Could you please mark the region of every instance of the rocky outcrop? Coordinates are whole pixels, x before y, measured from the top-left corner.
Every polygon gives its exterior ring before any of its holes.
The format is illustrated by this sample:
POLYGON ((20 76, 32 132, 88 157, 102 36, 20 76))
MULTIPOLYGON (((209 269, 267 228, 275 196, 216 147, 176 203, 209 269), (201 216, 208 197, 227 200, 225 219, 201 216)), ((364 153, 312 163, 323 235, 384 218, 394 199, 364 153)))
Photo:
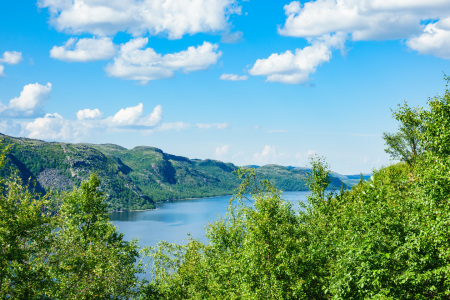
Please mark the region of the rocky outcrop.
POLYGON ((69 190, 73 188, 74 184, 75 183, 60 172, 62 171, 55 169, 46 169, 38 174, 37 179, 37 180, 42 187, 46 189, 67 190, 69 190))

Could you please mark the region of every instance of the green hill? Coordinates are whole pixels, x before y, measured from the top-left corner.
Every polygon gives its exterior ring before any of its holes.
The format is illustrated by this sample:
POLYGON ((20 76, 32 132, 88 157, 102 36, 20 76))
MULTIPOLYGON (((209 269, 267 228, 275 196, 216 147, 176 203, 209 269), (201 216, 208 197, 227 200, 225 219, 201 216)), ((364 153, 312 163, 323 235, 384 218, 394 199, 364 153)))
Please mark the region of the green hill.
MULTIPOLYGON (((24 138, 16 138, 0 134, 0 139, 5 144, 11 144, 12 148, 8 154, 7 167, 1 171, 0 176, 7 176, 11 169, 19 174, 25 182, 29 182, 37 191, 42 192, 49 189, 67 190, 87 179, 93 171, 97 172, 102 184, 101 189, 106 193, 109 211, 123 211, 155 208, 155 202, 171 200, 215 196, 232 194, 239 185, 238 178, 233 172, 239 168, 233 164, 209 159, 204 160, 190 159, 165 153, 161 150, 153 147, 141 146, 129 149, 113 144, 75 144, 43 141, 24 138)), ((306 168, 297 168, 274 165, 250 166, 256 169, 256 173, 271 181, 280 189, 286 191, 307 190, 305 177, 310 170, 306 168)), ((347 187, 343 182, 346 177, 335 173, 332 181, 331 188, 339 188, 342 184, 347 187)))

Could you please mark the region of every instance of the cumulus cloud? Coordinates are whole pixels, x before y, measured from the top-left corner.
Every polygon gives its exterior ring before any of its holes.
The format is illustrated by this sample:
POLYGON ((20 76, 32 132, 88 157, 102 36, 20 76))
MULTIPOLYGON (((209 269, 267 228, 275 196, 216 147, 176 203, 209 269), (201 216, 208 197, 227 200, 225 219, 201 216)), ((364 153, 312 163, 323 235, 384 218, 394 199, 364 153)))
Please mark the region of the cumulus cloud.
MULTIPOLYGON (((5 51, 0 59, 0 63, 11 64, 11 65, 18 64, 22 59, 22 54, 21 52, 13 51, 5 51)), ((4 76, 4 66, 0 64, 0 76, 4 76)))
POLYGON ((143 112, 143 104, 139 103, 137 106, 124 108, 125 109, 120 109, 114 116, 110 118, 110 123, 115 125, 118 126, 124 126, 135 125, 142 114, 143 112))
POLYGON ((423 54, 429 54, 450 60, 450 7, 446 0, 432 0, 428 1, 412 0, 398 0, 394 1, 376 0, 318 0, 307 2, 303 4, 299 1, 293 1, 283 7, 287 18, 284 25, 278 29, 280 35, 305 38, 311 44, 301 49, 279 53, 275 53, 264 59, 258 59, 249 71, 251 75, 266 76, 266 81, 293 84, 299 84, 307 82, 320 65, 330 61, 333 51, 337 49, 343 51, 346 41, 377 40, 388 40, 399 39, 406 40, 406 46, 423 54))
POLYGON ((60 114, 55 113, 53 114, 46 114, 44 117, 35 119, 34 121, 26 123, 24 128, 29 138, 45 139, 56 140, 64 140, 69 141, 77 138, 80 132, 78 132, 74 123, 68 120, 64 119, 60 114))
POLYGON ((49 9, 51 16, 50 22, 58 30, 76 34, 89 33, 96 35, 111 35, 121 31, 126 31, 136 36, 148 33, 153 35, 163 34, 173 39, 180 38, 185 34, 193 34, 201 32, 212 32, 225 30, 228 26, 228 17, 232 14, 239 14, 241 10, 236 0, 112 0, 80 0, 72 1, 50 0, 39 0, 38 5, 49 9))
POLYGON ((13 64, 18 64, 21 60, 22 62, 22 54, 21 52, 11 51, 5 51, 3 54, 2 58, 0 58, 0 63, 13 64))
POLYGON ((220 80, 235 81, 243 81, 248 79, 248 76, 244 75, 240 76, 235 74, 223 74, 220 76, 220 80))
POLYGON ((114 116, 110 117, 105 120, 108 125, 114 127, 128 127, 132 126, 141 127, 154 127, 159 124, 162 120, 162 109, 161 105, 157 105, 150 114, 146 116, 142 116, 143 112, 143 104, 139 103, 137 106, 129 107, 119 110, 114 116))
POLYGON ((44 86, 38 83, 25 85, 19 96, 10 100, 8 106, 3 106, 3 108, 0 107, 0 111, 2 115, 9 116, 28 117, 32 117, 40 113, 43 106, 48 99, 49 99, 52 88, 51 82, 44 86))
POLYGON ((22 122, 22 134, 28 137, 33 138, 69 141, 78 140, 82 140, 91 136, 96 133, 103 132, 109 130, 126 130, 143 132, 147 130, 157 128, 161 125, 162 115, 162 109, 160 105, 155 106, 153 110, 150 114, 143 116, 143 104, 141 103, 136 106, 122 109, 112 116, 101 119, 102 114, 99 109, 85 109, 77 111, 77 120, 64 119, 59 113, 47 114, 43 117, 37 118, 30 122, 22 122))
POLYGON ((78 40, 75 38, 71 38, 62 46, 55 46, 51 49, 50 54, 51 57, 60 60, 71 62, 84 62, 100 60, 104 60, 112 58, 116 53, 116 47, 113 43, 111 38, 103 37, 101 38, 83 38, 78 40))
POLYGON ((94 110, 88 109, 82 109, 84 110, 79 110, 76 115, 78 120, 97 119, 98 119, 102 116, 102 112, 98 109, 92 109, 94 110))
POLYGON ((418 0, 398 0, 394 1, 374 0, 363 0, 359 1, 349 0, 323 0, 309 2, 302 4, 298 1, 294 1, 284 6, 287 18, 284 26, 279 28, 279 34, 289 36, 311 38, 333 33, 344 32, 354 41, 367 40, 380 40, 407 39, 407 46, 421 53, 434 55, 439 57, 448 58, 448 38, 450 30, 447 25, 450 14, 450 8, 447 1, 441 0, 422 1, 418 0), (425 24, 430 20, 438 21, 432 24, 425 24))
POLYGON ((249 71, 250 74, 256 76, 266 76, 266 81, 273 82, 278 82, 290 84, 297 84, 304 83, 309 80, 309 76, 316 71, 317 67, 331 59, 333 50, 338 49, 343 50, 346 36, 347 35, 340 33, 332 35, 326 35, 315 39, 311 41, 311 45, 301 49, 296 49, 294 53, 289 51, 279 54, 275 53, 264 59, 258 59, 249 71))
POLYGON ((221 55, 221 51, 217 51, 218 45, 205 42, 201 45, 196 47, 189 47, 187 50, 175 53, 163 55, 157 53, 151 48, 144 48, 148 42, 148 38, 137 38, 129 41, 121 46, 118 54, 110 64, 106 68, 106 72, 111 76, 131 80, 136 80, 145 83, 151 80, 173 77, 175 71, 189 72, 207 69, 211 65, 216 64, 221 55))
MULTIPOLYGON (((21 135, 32 138, 67 141, 82 141, 90 138, 94 135, 112 131, 113 132, 119 131, 136 132, 144 134, 150 134, 155 132, 170 131, 179 131, 192 128, 203 129, 224 129, 229 127, 229 123, 202 123, 200 126, 180 121, 176 122, 163 122, 162 109, 161 105, 157 105, 153 108, 152 112, 146 115, 144 113, 144 105, 140 102, 138 105, 121 109, 111 116, 102 118, 102 112, 98 109, 84 109, 77 112, 77 120, 66 119, 57 113, 49 113, 30 121, 10 119, 4 120, 0 122, 0 132, 8 132, 12 134, 21 135)), ((7 106, 2 106, 0 102, 0 112, 11 109, 7 106)))
POLYGON ((162 107, 161 105, 157 105, 150 114, 140 120, 139 125, 146 126, 154 126, 158 124, 162 121, 162 107))
POLYGON ((410 48, 417 51, 422 54, 427 54, 446 59, 450 59, 450 17, 449 17, 435 23, 431 23, 426 26, 422 34, 415 37, 410 38, 406 43, 410 48))

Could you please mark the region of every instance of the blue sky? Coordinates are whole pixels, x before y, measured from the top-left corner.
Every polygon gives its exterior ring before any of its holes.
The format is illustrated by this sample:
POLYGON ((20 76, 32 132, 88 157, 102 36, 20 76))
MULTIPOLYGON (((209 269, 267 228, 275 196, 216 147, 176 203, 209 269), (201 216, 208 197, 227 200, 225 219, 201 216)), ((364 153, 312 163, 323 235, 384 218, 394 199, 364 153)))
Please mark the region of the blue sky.
POLYGON ((398 128, 389 111, 405 100, 412 106, 425 106, 428 98, 444 92, 443 73, 450 74, 450 4, 445 0, 357 0, 284 1, 184 0, 57 0, 22 1, 4 0, 0 13, 0 132, 10 135, 67 142, 114 143, 129 148, 140 145, 155 146, 166 152, 191 158, 213 158, 241 165, 272 163, 305 167, 312 152, 325 157, 333 170, 345 174, 368 172, 392 162, 384 150, 382 132, 394 132, 398 128))

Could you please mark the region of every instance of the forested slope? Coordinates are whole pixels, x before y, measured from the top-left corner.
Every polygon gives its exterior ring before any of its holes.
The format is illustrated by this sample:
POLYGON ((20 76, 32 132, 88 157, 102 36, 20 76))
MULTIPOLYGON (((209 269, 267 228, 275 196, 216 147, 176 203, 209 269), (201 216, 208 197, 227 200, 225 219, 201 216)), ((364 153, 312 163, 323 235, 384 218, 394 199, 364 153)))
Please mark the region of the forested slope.
MULTIPOLYGON (((34 185, 34 189, 39 192, 43 192, 49 189, 68 190, 86 180, 93 171, 97 173, 101 183, 101 188, 105 193, 110 211, 122 211, 155 208, 154 204, 161 201, 233 194, 240 183, 234 172, 239 168, 231 163, 225 163, 215 160, 197 160, 165 153, 160 149, 142 146, 131 149, 127 149, 117 145, 109 144, 98 145, 92 144, 77 144, 49 142, 24 138, 15 138, 0 134, 0 138, 5 145, 12 145, 8 153, 6 166, 0 173, 3 178, 7 177, 11 170, 17 171, 24 181, 34 185)), ((308 169, 299 169, 273 165, 267 165, 256 169, 257 173, 263 175, 274 182, 277 187, 283 190, 306 190, 305 179, 308 169)), ((332 188, 339 188, 342 184, 341 179, 336 176, 333 180, 332 188)))

